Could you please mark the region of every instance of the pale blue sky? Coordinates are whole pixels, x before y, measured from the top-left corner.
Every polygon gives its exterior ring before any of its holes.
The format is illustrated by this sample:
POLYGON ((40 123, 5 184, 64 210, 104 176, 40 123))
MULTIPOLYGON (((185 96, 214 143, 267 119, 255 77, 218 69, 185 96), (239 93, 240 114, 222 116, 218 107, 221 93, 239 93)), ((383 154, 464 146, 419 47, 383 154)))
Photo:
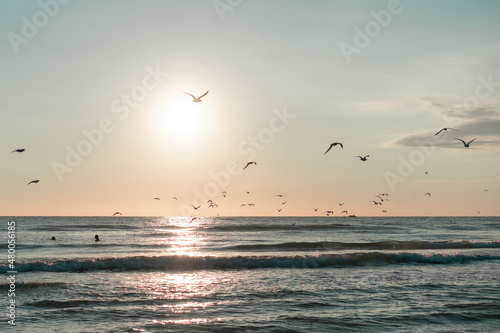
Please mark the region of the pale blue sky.
MULTIPOLYGON (((329 209, 340 213, 339 201, 357 215, 382 215, 382 209, 393 215, 477 215, 498 215, 500 151, 500 44, 499 1, 401 1, 390 19, 348 63, 340 47, 343 42, 355 46, 355 29, 377 24, 371 12, 387 11, 392 1, 244 1, 219 16, 214 4, 228 1, 72 1, 59 5, 52 17, 36 1, 0 2, 0 53, 2 58, 0 88, 0 146, 4 156, 0 161, 0 215, 109 215, 118 210, 127 215, 177 215, 182 214, 275 215, 280 207, 283 215, 314 215, 329 209), (237 148, 250 146, 248 138, 268 129, 277 109, 295 116, 251 157, 259 164, 229 177, 229 182, 202 196, 219 202, 219 210, 187 211, 178 208, 197 204, 196 191, 211 187, 212 178, 234 160, 241 168, 250 158, 237 148), (75 150, 86 138, 82 131, 96 130, 102 120, 109 120, 112 128, 70 172, 58 176, 53 164, 67 165, 68 147, 75 150), (139 88, 149 74, 160 71, 160 83, 149 77, 146 81, 155 85, 126 117, 112 105, 139 88), (380 192, 390 192, 391 202, 379 207, 367 202, 380 192), (401 161, 425 154, 409 174, 401 171, 401 161), (32 36, 25 36, 27 23, 42 19, 47 18, 32 36), (195 105, 183 91, 199 95, 210 89, 203 102, 195 105), (433 140, 427 155, 414 140, 433 140), (334 148, 326 155, 322 154, 334 140, 344 142, 344 149, 334 148), (476 139, 467 149, 454 138, 476 139), (283 206, 274 194, 287 193, 288 203, 283 206), (473 97, 479 101, 473 108, 460 106, 473 97), (459 129, 433 136, 436 131, 445 126, 459 129), (255 202, 255 210, 239 208, 242 203, 255 202), (23 43, 13 47, 13 38, 26 38, 23 43), (394 185, 387 180, 388 175, 400 177, 394 185), (369 154, 366 163, 352 156, 369 154), (27 148, 24 153, 9 153, 16 148, 27 148), (40 183, 25 186, 31 179, 40 179, 40 183), (228 192, 227 199, 221 196, 222 189, 228 192), (422 196, 432 191, 432 199, 422 196), (494 82, 485 88, 484 80, 494 82)), ((54 0, 40 1, 54 11, 54 0)))

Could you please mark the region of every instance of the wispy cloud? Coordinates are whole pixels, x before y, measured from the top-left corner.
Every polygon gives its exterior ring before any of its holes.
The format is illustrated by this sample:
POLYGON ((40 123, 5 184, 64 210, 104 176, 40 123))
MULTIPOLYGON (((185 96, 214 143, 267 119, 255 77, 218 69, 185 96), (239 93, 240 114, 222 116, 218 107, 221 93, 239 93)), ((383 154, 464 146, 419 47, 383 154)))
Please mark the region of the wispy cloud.
POLYGON ((456 129, 457 131, 452 130, 442 131, 439 135, 435 135, 441 128, 436 128, 418 133, 410 134, 399 138, 388 144, 390 146, 417 147, 415 146, 431 145, 436 147, 449 148, 463 148, 460 142, 453 138, 460 138, 467 141, 477 138, 471 146, 471 148, 481 146, 500 146, 500 104, 488 104, 473 108, 466 108, 462 105, 447 103, 443 98, 421 98, 420 101, 443 117, 446 122, 442 127, 450 127, 456 129))

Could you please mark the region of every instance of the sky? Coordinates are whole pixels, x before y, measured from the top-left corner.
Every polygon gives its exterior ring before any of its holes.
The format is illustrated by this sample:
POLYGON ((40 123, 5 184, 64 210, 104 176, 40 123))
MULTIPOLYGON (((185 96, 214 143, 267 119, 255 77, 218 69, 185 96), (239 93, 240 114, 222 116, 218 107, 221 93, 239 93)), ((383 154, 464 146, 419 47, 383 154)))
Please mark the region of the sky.
POLYGON ((500 215, 500 26, 498 1, 315 1, 279 0, 95 1, 40 0, 0 2, 0 52, 1 56, 0 103, 0 216, 109 216, 118 211, 125 216, 324 216, 328 210, 335 216, 496 216, 500 215), (197 97, 209 91, 198 104, 186 92, 197 97), (333 142, 342 142, 327 152, 333 142), (209 209, 207 200, 218 205, 209 209))

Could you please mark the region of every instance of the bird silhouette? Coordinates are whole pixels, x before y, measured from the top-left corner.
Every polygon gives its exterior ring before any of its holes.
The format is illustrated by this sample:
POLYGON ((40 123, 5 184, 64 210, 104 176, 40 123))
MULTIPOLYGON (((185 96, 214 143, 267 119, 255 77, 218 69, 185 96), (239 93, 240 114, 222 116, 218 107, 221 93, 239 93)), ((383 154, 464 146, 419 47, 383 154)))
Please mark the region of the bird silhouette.
POLYGON ((280 197, 283 197, 287 195, 280 194, 278 194, 274 196, 280 197))
POLYGON ((461 141, 464 145, 464 147, 468 148, 470 144, 471 143, 477 139, 475 138, 470 141, 466 143, 465 141, 461 139, 455 138, 455 140, 457 140, 461 141))
POLYGON ((367 159, 370 155, 367 155, 363 157, 361 156, 353 156, 355 157, 359 157, 361 161, 366 161, 367 159))
POLYGON ((154 200, 162 200, 160 198, 156 197, 154 198, 152 199, 154 200))
POLYGON ((277 209, 278 212, 281 212, 283 210, 281 209, 277 209))
POLYGON ((197 206, 192 205, 192 207, 196 210, 200 208, 201 206, 202 205, 195 207, 197 206))
POLYGON ((343 206, 345 204, 343 203, 338 202, 339 206, 343 206))
POLYGON ((257 165, 257 163, 253 161, 252 162, 248 162, 243 169, 244 171, 249 165, 253 164, 257 165))
POLYGON ((431 197, 431 194, 428 192, 424 194, 424 196, 427 195, 430 197, 431 197))
POLYGON ((281 203, 283 204, 284 205, 288 202, 286 201, 281 203))
POLYGON ((194 221, 194 220, 201 219, 198 217, 193 217, 189 223, 188 224, 194 221))
POLYGON ((34 180, 30 181, 27 185, 29 185, 33 183, 35 184, 39 182, 39 180, 34 180))
POLYGON ((379 202, 375 201, 376 200, 372 200, 368 202, 372 202, 376 205, 380 205, 383 203, 379 202))
POLYGON ((313 208, 316 213, 318 210, 318 208, 313 208))
POLYGON ((341 214, 345 213, 348 214, 348 212, 349 211, 345 210, 341 212, 341 214))
POLYGON ((339 145, 340 145, 340 146, 343 150, 343 144, 339 142, 333 142, 335 143, 330 144, 329 148, 325 151, 324 155, 330 151, 332 147, 339 145))
POLYGON ((227 193, 226 191, 222 191, 221 194, 222 192, 223 197, 226 197, 227 193))
POLYGON ((202 95, 198 97, 196 97, 193 95, 189 93, 185 92, 183 92, 189 95, 193 98, 193 102, 196 103, 202 102, 201 98, 202 98, 207 95, 209 91, 207 89, 207 92, 202 95))
POLYGON ((116 212, 111 216, 115 216, 118 215, 122 216, 122 213, 120 212, 116 212))
POLYGON ((12 151, 11 152, 11 153, 16 152, 20 153, 25 151, 25 149, 17 149, 12 151))
POLYGON ((433 135, 435 136, 442 132, 442 131, 451 130, 455 130, 456 132, 456 129, 447 127, 445 127, 443 128, 433 135))

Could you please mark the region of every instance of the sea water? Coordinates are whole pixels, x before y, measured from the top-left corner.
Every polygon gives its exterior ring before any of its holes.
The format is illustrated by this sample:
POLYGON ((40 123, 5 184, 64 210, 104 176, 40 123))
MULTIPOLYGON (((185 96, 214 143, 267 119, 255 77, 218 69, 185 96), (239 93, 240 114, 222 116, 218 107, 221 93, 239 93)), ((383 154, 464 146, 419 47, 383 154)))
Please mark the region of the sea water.
POLYGON ((4 277, 0 284, 2 308, 0 331, 26 332, 366 332, 500 332, 500 217, 230 217, 193 219, 186 217, 0 217, 0 239, 3 252, 0 271, 4 277), (8 223, 14 221, 15 227, 15 265, 8 267, 8 223), (9 303, 15 301, 15 322, 9 317, 9 303), (12 285, 10 275, 15 277, 15 296, 8 296, 12 285), (96 233, 101 241, 93 240, 96 233))

